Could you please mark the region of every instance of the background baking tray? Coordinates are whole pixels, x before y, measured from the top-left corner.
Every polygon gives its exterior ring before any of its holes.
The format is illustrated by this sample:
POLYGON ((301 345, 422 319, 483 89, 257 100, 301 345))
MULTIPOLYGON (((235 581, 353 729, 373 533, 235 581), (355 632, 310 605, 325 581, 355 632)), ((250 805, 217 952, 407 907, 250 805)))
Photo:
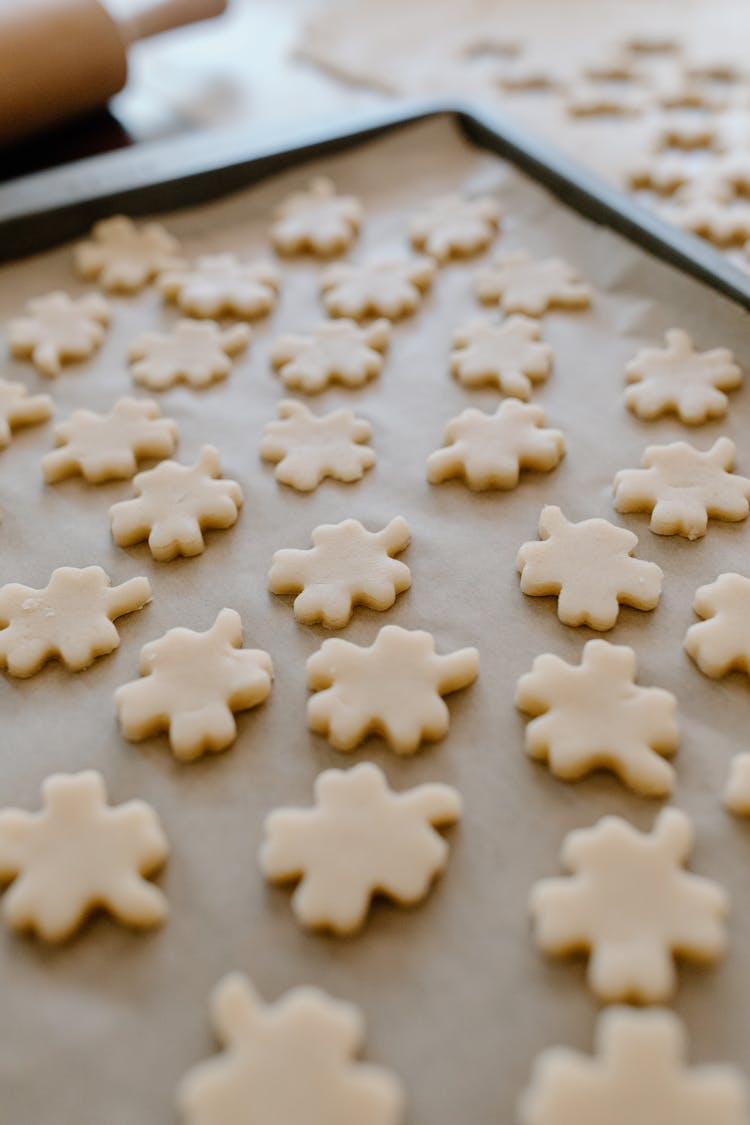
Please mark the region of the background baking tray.
MULTIPOLYGON (((134 935, 101 917, 59 950, 0 931, 0 977, 3 983, 0 1121, 38 1125, 140 1125, 171 1121, 174 1084, 193 1063, 215 1050, 206 1015, 209 990, 226 970, 246 970, 268 1000, 304 981, 361 1004, 367 1021, 367 1055, 400 1073, 408 1090, 410 1125, 509 1123, 535 1054, 554 1042, 590 1050, 597 1005, 586 989, 582 962, 547 962, 533 949, 525 911, 531 884, 556 870, 563 834, 612 811, 647 829, 661 804, 639 798, 605 775, 567 786, 524 758, 523 721, 512 706, 516 680, 544 650, 575 661, 592 631, 563 628, 549 599, 523 598, 514 562, 519 544, 534 536, 541 505, 558 502, 572 519, 603 515, 637 530, 640 557, 657 560, 666 574, 663 602, 651 615, 625 609, 609 639, 636 647, 642 683, 663 685, 678 695, 682 732, 674 803, 689 812, 698 830, 694 868, 726 885, 733 898, 730 954, 719 967, 683 969, 675 1006, 688 1025, 694 1059, 746 1062, 746 1015, 750 1001, 748 827, 724 813, 719 800, 731 754, 747 745, 747 678, 707 681, 681 651, 695 588, 725 570, 746 568, 749 525, 714 524, 700 543, 652 536, 643 517, 618 518, 611 508, 611 481, 617 469, 637 464, 644 445, 685 435, 673 418, 642 424, 622 406, 623 367, 636 351, 676 324, 691 330, 700 346, 727 344, 750 370, 746 279, 713 254, 528 144, 463 110, 376 121, 288 149, 269 144, 255 160, 228 140, 209 153, 191 146, 110 156, 2 189, 0 243, 6 253, 37 252, 0 268, 0 324, 21 310, 25 299, 58 286, 80 294, 68 246, 44 250, 116 209, 141 214, 160 208, 188 255, 226 249, 250 256, 266 252, 270 209, 287 192, 321 171, 362 197, 368 217, 355 258, 404 248, 408 219, 424 200, 449 190, 497 193, 506 213, 501 245, 565 257, 578 267, 596 291, 590 311, 545 316, 543 331, 555 350, 555 371, 533 397, 567 436, 568 455, 554 474, 530 474, 514 492, 473 495, 459 483, 430 488, 423 467, 447 420, 469 404, 494 409, 497 392, 467 392, 447 375, 451 333, 478 311, 471 287, 476 261, 447 265, 416 317, 398 326, 383 376, 360 393, 331 389, 312 403, 315 410, 347 404, 371 421, 378 465, 354 487, 329 482, 307 497, 282 488, 256 457, 261 432, 284 392, 267 364, 270 342, 282 331, 304 331, 320 319, 316 263, 285 263, 282 299, 227 382, 200 394, 181 387, 159 396, 163 411, 180 425, 179 459, 190 461, 208 440, 221 450, 225 474, 242 482, 246 503, 235 529, 210 535, 204 556, 158 565, 143 546, 124 552, 111 543, 106 508, 131 493, 131 484, 43 486, 38 462, 51 443, 49 426, 20 432, 0 460, 0 580, 42 585, 55 565, 101 563, 116 582, 143 572, 155 588, 151 605, 120 623, 121 648, 77 677, 52 664, 28 682, 0 678, 0 788, 2 803, 37 808, 40 783, 49 772, 97 766, 114 801, 139 794, 158 810, 173 850, 161 882, 170 902, 170 920, 160 932, 134 935), (478 683, 451 699, 451 734, 410 759, 399 759, 374 738, 347 757, 305 729, 305 660, 327 634, 296 625, 288 603, 266 592, 266 574, 275 548, 307 545, 312 527, 352 516, 378 527, 400 511, 412 526, 412 589, 385 615, 359 610, 344 636, 367 644, 386 621, 433 631, 440 652, 475 643, 482 659, 478 683), (465 821, 452 832, 449 869, 425 902, 411 910, 377 903, 362 935, 348 942, 307 934, 293 921, 287 890, 266 888, 255 862, 265 813, 282 804, 308 804, 316 773, 372 757, 398 789, 434 779, 457 784, 465 799, 465 821), (205 629, 224 604, 241 611, 248 644, 271 651, 277 676, 269 703, 239 718, 239 741, 226 753, 182 767, 172 759, 163 737, 132 747, 115 728, 111 693, 136 675, 139 647, 174 625, 205 629)), ((54 394, 58 419, 80 405, 101 411, 133 388, 123 356, 136 333, 177 319, 152 289, 137 298, 116 298, 113 327, 99 355, 49 384, 24 363, 5 360, 3 374, 54 394)), ((739 443, 739 471, 750 472, 748 390, 735 394, 728 417, 687 435, 703 448, 725 432, 739 443)))

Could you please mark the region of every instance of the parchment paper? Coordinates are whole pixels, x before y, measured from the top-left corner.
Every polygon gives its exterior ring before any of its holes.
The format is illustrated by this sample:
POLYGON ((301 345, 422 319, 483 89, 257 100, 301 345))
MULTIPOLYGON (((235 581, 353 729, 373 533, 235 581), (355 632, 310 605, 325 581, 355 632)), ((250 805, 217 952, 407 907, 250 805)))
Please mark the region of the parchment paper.
MULTIPOLYGON (((662 602, 653 614, 624 609, 609 639, 636 647, 641 683, 661 685, 678 695, 682 733, 674 803, 692 816, 698 832, 693 868, 727 886, 733 899, 730 954, 717 968, 683 968, 675 1008, 687 1022, 694 1059, 747 1062, 747 1013, 750 1008, 750 832, 719 804, 731 754, 747 747, 749 684, 738 674, 716 683, 704 678, 681 650, 695 588, 731 568, 746 572, 750 526, 712 523, 704 541, 655 537, 642 517, 618 517, 611 507, 611 481, 618 468, 637 465, 644 445, 686 436, 677 422, 641 423, 622 405, 623 367, 636 351, 674 325, 689 329, 700 346, 727 345, 750 368, 747 318, 739 309, 606 231, 581 220, 501 161, 468 146, 445 120, 421 125, 281 177, 220 203, 164 217, 190 254, 227 248, 250 256, 265 250, 269 210, 281 195, 320 170, 363 198, 369 216, 356 258, 401 248, 407 219, 423 200, 448 189, 497 192, 508 213, 501 244, 568 258, 596 288, 591 311, 547 315, 543 328, 555 351, 555 373, 533 396, 567 436, 568 456, 553 474, 530 474, 515 492, 474 495, 459 483, 431 488, 423 467, 449 419, 469 404, 494 409, 497 392, 467 392, 450 378, 447 361, 452 330, 478 311, 470 289, 477 262, 446 266, 419 314, 398 327, 383 376, 361 392, 329 391, 313 402, 319 411, 347 403, 372 422, 378 465, 356 486, 327 482, 310 496, 281 487, 258 457, 260 435, 284 390, 268 368, 268 346, 280 331, 306 331, 321 318, 314 264, 286 264, 282 299, 227 382, 203 393, 178 388, 159 396, 164 413, 180 423, 179 458, 191 461, 205 441, 218 445, 226 474, 242 482, 246 503, 232 531, 210 533, 205 554, 158 565, 144 546, 124 551, 110 541, 107 506, 131 494, 131 484, 44 486, 38 461, 53 442, 50 425, 19 432, 0 460, 0 580, 42 586, 55 566, 101 563, 115 582, 144 573, 153 581, 153 604, 119 623, 121 648, 78 676, 52 664, 29 681, 0 678, 0 798, 3 805, 38 808, 40 783, 49 773, 95 767, 104 774, 113 802, 140 795, 156 808, 171 842, 172 856, 161 879, 172 913, 163 930, 134 934, 101 916, 59 949, 0 931, 0 1121, 9 1125, 149 1125, 174 1121, 173 1090, 182 1073, 215 1050, 207 1016, 208 991, 227 970, 245 970, 268 1000, 305 981, 361 1005, 367 1022, 367 1055, 401 1074, 409 1094, 409 1125, 506 1125, 536 1053, 556 1042, 590 1051, 597 1006, 584 984, 584 962, 547 962, 534 948, 527 921, 527 896, 535 879, 556 873, 563 834, 613 811, 646 830, 662 805, 632 795, 608 775, 566 785, 524 756, 522 719, 512 706, 515 682, 546 650, 576 661, 591 631, 561 626, 552 599, 523 598, 514 566, 518 546, 534 536, 542 504, 559 503, 571 519, 602 515, 637 530, 640 557, 658 561, 666 575, 662 602), (347 756, 305 729, 305 661, 328 634, 296 624, 288 601, 268 595, 265 577, 275 548, 306 545, 316 524, 353 516, 376 528, 400 512, 410 523, 413 586, 386 615, 359 610, 343 636, 367 644, 387 621, 431 630, 440 652, 475 643, 482 667, 476 685, 450 698, 451 726, 447 739, 401 760, 374 738, 347 756), (281 804, 309 804, 316 773, 366 759, 377 760, 397 789, 432 779, 454 783, 465 797, 465 821, 452 832, 448 871, 424 903, 410 910, 378 903, 362 936, 345 941, 308 934, 293 921, 287 890, 266 888, 255 863, 265 814, 281 804), (277 676, 268 704, 239 717, 239 740, 229 751, 186 766, 175 763, 164 737, 133 746, 120 736, 113 716, 112 690, 136 676, 140 646, 175 625, 206 629, 224 605, 241 612, 247 644, 271 651, 277 676)), ((24 363, 3 361, 3 374, 54 394, 58 420, 80 405, 103 411, 132 388, 124 356, 135 333, 176 319, 153 291, 115 301, 114 326, 100 355, 49 384, 24 363)), ((0 270, 0 321, 20 312, 25 299, 58 287, 79 294, 67 247, 0 270)), ((724 432, 738 443, 738 471, 750 473, 748 389, 733 395, 729 418, 686 434, 703 449, 724 432)))

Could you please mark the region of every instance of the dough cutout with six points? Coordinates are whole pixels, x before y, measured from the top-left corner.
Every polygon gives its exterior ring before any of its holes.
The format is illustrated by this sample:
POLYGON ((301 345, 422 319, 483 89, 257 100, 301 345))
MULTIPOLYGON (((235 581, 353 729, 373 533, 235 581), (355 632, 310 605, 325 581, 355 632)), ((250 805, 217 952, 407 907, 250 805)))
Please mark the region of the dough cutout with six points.
POLYGON ((738 387, 742 380, 742 373, 729 349, 719 348, 696 353, 690 335, 679 329, 672 329, 666 332, 666 348, 643 348, 626 367, 627 381, 630 385, 625 392, 625 403, 642 420, 650 420, 673 411, 683 423, 695 425, 726 414, 728 400, 724 391, 738 387))
POLYGON ((392 321, 414 314, 435 278, 436 264, 427 256, 414 256, 410 258, 388 259, 359 264, 341 263, 329 267, 321 273, 320 286, 325 308, 330 316, 360 320, 372 317, 384 317, 392 321))
POLYGON ((504 313, 522 313, 533 317, 542 315, 550 309, 582 309, 590 306, 591 296, 589 288, 583 284, 577 271, 560 259, 534 260, 524 250, 499 254, 490 266, 479 271, 476 277, 476 292, 481 302, 498 303, 504 313))
POLYGON ((8 341, 12 355, 18 358, 28 358, 43 375, 53 379, 61 373, 63 363, 83 361, 91 357, 103 343, 111 317, 111 308, 107 301, 98 294, 91 294, 75 299, 60 290, 28 301, 23 316, 10 321, 8 327, 8 341))
POLYGON ((705 675, 715 679, 722 677, 732 671, 741 671, 750 675, 750 578, 734 573, 723 573, 713 583, 702 586, 696 591, 693 608, 703 620, 690 626, 686 633, 684 645, 687 652, 705 675))
POLYGON ((262 459, 276 465, 275 476, 277 481, 303 492, 312 491, 327 477, 346 483, 357 482, 376 461, 376 454, 366 443, 371 435, 371 425, 348 409, 339 409, 324 415, 315 415, 305 404, 292 400, 282 400, 278 406, 279 420, 269 422, 264 427, 260 453, 262 459))
POLYGON ((280 272, 274 264, 265 260, 242 261, 232 252, 199 256, 192 265, 162 274, 159 282, 161 293, 167 301, 174 302, 188 317, 215 318, 226 316, 249 320, 265 316, 275 307, 280 285, 280 272))
POLYGON ((384 355, 390 343, 391 325, 387 319, 379 319, 368 325, 360 326, 353 320, 343 318, 321 323, 308 335, 286 335, 279 337, 271 349, 270 360, 287 388, 309 394, 317 393, 336 383, 351 388, 359 388, 381 373, 384 363, 384 355))
POLYGON ((75 267, 82 278, 97 281, 102 288, 110 292, 135 293, 164 271, 181 267, 185 264, 180 255, 180 243, 159 224, 152 222, 137 226, 127 216, 115 216, 96 223, 92 229, 90 240, 78 244, 74 250, 75 267))
POLYGON ((325 257, 341 253, 348 249, 356 238, 363 219, 364 212, 361 203, 353 195, 337 195, 334 183, 326 177, 318 176, 311 180, 307 189, 292 192, 276 207, 270 233, 271 242, 278 253, 288 255, 306 252, 325 257))
POLYGON ((456 194, 448 194, 430 201, 413 219, 410 225, 410 236, 413 247, 435 259, 438 263, 443 264, 452 258, 464 258, 473 256, 485 250, 495 238, 500 224, 501 210, 497 202, 489 196, 469 198, 456 194))
POLYGON ((45 394, 31 395, 23 384, 0 378, 0 449, 6 448, 10 444, 13 431, 17 428, 39 424, 48 420, 51 416, 53 409, 51 396, 45 394))
POLYGON ((132 376, 135 382, 152 390, 165 390, 181 382, 196 388, 204 388, 217 381, 225 379, 232 369, 232 359, 246 349, 251 339, 251 330, 246 324, 236 324, 224 330, 214 321, 198 321, 183 319, 168 333, 148 332, 138 337, 131 345, 128 352, 132 376))
POLYGON ((450 360, 452 373, 465 387, 474 388, 490 385, 495 386, 504 394, 525 400, 529 398, 534 384, 545 381, 552 370, 553 354, 551 346, 541 340, 542 331, 539 321, 526 316, 513 315, 498 325, 479 317, 454 333, 450 360))

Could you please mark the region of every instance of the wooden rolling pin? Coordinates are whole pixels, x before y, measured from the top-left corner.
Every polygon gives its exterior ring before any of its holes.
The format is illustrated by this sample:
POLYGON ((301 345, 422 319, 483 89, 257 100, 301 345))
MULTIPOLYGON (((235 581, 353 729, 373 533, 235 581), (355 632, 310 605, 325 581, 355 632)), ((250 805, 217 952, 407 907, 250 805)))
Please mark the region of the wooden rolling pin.
POLYGON ((102 105, 124 86, 127 76, 127 49, 131 43, 192 22, 217 16, 225 10, 228 0, 155 0, 145 4, 140 0, 130 18, 118 21, 99 0, 0 0, 0 146, 102 105))

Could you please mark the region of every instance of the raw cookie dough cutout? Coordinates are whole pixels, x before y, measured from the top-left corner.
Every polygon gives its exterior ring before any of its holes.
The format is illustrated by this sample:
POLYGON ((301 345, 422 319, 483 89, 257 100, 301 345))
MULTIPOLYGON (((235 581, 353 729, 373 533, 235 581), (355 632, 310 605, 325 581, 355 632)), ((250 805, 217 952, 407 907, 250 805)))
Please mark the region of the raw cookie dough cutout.
POLYGON ((265 1005, 246 976, 236 972, 223 977, 211 996, 211 1021, 223 1053, 193 1067, 181 1081, 176 1095, 183 1125, 236 1125, 245 1119, 253 1125, 283 1125, 304 1120, 306 1125, 403 1125, 405 1099, 400 1081, 387 1069, 357 1060, 364 1041, 364 1025, 359 1009, 312 987, 296 987, 272 1004, 265 1005))
POLYGON ((670 807, 659 814, 651 833, 642 833, 620 817, 605 816, 592 828, 574 830, 563 840, 562 864, 572 875, 539 881, 533 888, 530 903, 538 947, 548 955, 563 956, 579 952, 588 954, 588 985, 603 1003, 631 1001, 648 1004, 668 1001, 677 986, 673 956, 705 963, 713 962, 725 953, 728 895, 717 883, 682 870, 693 847, 693 830, 687 815, 670 807))
POLYGON ((663 573, 657 564, 631 557, 639 539, 633 532, 616 526, 599 517, 574 523, 566 518, 558 506, 545 506, 540 514, 539 529, 540 541, 526 542, 519 550, 517 565, 521 575, 520 587, 523 593, 532 596, 557 595, 557 615, 564 624, 574 626, 587 625, 602 632, 615 626, 621 604, 641 610, 653 610, 660 600, 663 573))
POLYGON ((167 915, 167 904, 162 892, 145 878, 161 869, 168 855, 167 841, 152 807, 139 799, 109 807, 104 781, 98 772, 89 770, 74 774, 50 775, 42 784, 43 809, 35 814, 9 807, 0 811, 0 881, 12 883, 4 898, 4 916, 13 930, 32 931, 46 941, 55 942, 69 938, 95 909, 103 908, 127 926, 145 928, 160 924, 167 915))
POLYGON ((246 349, 251 339, 251 330, 246 324, 238 324, 224 330, 214 321, 195 321, 186 319, 179 321, 170 333, 147 332, 141 335, 131 345, 128 352, 133 380, 153 390, 164 390, 182 382, 196 388, 204 388, 217 381, 225 379, 232 369, 232 359, 246 349))
POLYGON ((364 925, 374 894, 383 895, 400 904, 411 905, 426 897, 434 877, 445 869, 449 847, 435 827, 453 824, 461 815, 461 798, 456 790, 444 784, 424 784, 401 793, 392 792, 382 771, 373 763, 363 763, 349 770, 330 769, 320 774, 315 781, 315 806, 311 808, 279 808, 267 816, 259 863, 266 878, 276 882, 299 882, 292 897, 292 908, 299 923, 311 929, 329 929, 338 935, 352 934, 364 925))
POLYGON ((108 654, 119 646, 119 635, 113 622, 118 617, 141 609, 151 598, 150 582, 144 577, 137 577, 113 587, 103 569, 96 565, 84 568, 60 567, 53 572, 46 587, 38 590, 15 582, 0 587, 0 667, 5 667, 10 674, 19 677, 28 677, 39 671, 47 661, 57 658, 71 671, 81 671, 90 666, 97 657, 108 654))
POLYGON ((53 411, 52 398, 47 394, 31 395, 23 384, 0 378, 0 449, 4 449, 11 443, 13 431, 18 428, 35 425, 45 422, 51 417, 53 411))
POLYGON ((688 183, 679 188, 661 208, 662 214, 671 222, 681 228, 706 239, 721 248, 742 245, 750 238, 750 203, 745 199, 737 198, 730 187, 711 182, 704 184, 699 180, 694 183, 688 183))
POLYGON ((203 446, 195 465, 185 465, 172 461, 163 461, 153 469, 138 474, 133 480, 136 498, 116 503, 110 507, 110 518, 113 538, 120 547, 128 547, 147 539, 152 556, 159 561, 169 561, 180 555, 190 557, 203 553, 205 546, 203 532, 209 529, 227 529, 235 524, 243 499, 242 490, 236 480, 221 479, 221 466, 218 452, 213 446, 203 446))
POLYGON ((545 415, 541 407, 521 403, 514 399, 506 399, 492 415, 470 407, 448 423, 444 435, 445 447, 430 454, 427 463, 427 477, 430 483, 437 484, 456 477, 463 479, 470 488, 476 490, 515 488, 519 484, 521 468, 549 472, 558 465, 565 452, 565 441, 561 431, 544 427, 545 415))
POLYGON ((274 221, 270 231, 271 242, 278 253, 288 255, 308 253, 326 257, 342 253, 350 247, 356 238, 364 217, 364 210, 358 199, 351 195, 337 195, 334 183, 326 177, 319 176, 312 179, 307 190, 293 192, 275 208, 274 221))
POLYGON ((391 557, 406 549, 411 538, 406 519, 397 516, 378 532, 368 531, 358 520, 348 519, 336 525, 320 525, 312 531, 313 547, 305 550, 283 549, 275 552, 268 578, 269 590, 276 594, 295 594, 294 615, 303 624, 321 623, 328 628, 342 628, 350 621, 355 605, 363 605, 374 610, 385 611, 395 603, 397 595, 411 587, 411 574, 407 565, 391 557))
POLYGON ((78 244, 74 249, 74 261, 78 274, 84 279, 97 281, 108 292, 135 293, 164 271, 184 267, 179 242, 158 223, 147 223, 137 227, 127 216, 116 216, 96 223, 92 229, 90 240, 78 244))
POLYGON ((476 294, 482 302, 499 304, 504 314, 521 313, 537 317, 552 309, 582 309, 590 306, 591 296, 589 288, 583 284, 577 271, 561 259, 534 260, 525 250, 499 254, 490 266, 482 269, 476 274, 476 294))
POLYGON ((541 341, 542 331, 538 320, 515 314, 498 325, 479 317, 454 333, 451 357, 451 373, 465 386, 471 388, 493 385, 505 394, 525 400, 529 398, 534 384, 545 381, 551 372, 554 354, 550 345, 541 341))
POLYGON ((320 287, 325 308, 330 316, 351 318, 359 320, 371 317, 385 317, 393 321, 413 314, 418 308, 425 294, 431 286, 436 273, 435 263, 426 255, 407 258, 382 260, 361 264, 340 263, 329 267, 320 274, 320 287))
POLYGON ((281 282, 280 271, 270 262, 261 260, 250 262, 242 261, 232 253, 199 256, 193 265, 167 272, 160 277, 160 289, 165 300, 175 303, 188 316, 202 318, 215 318, 227 316, 250 320, 266 316, 275 306, 281 282))
POLYGON ((23 316, 9 321, 7 333, 11 354, 18 358, 29 359, 43 375, 53 378, 61 373, 63 363, 83 361, 89 358, 99 349, 105 338, 105 330, 111 320, 111 308, 107 301, 98 294, 91 294, 75 299, 60 290, 27 302, 23 316))
POLYGON ((416 250, 426 253, 442 265, 452 258, 466 258, 481 253, 494 241, 500 225, 501 209, 497 201, 488 196, 466 198, 458 194, 448 194, 432 200, 413 219, 410 225, 410 237, 412 245, 416 250))
POLYGON ((293 400, 284 400, 278 405, 279 420, 265 424, 260 450, 261 459, 276 465, 275 476, 279 482, 304 492, 312 491, 327 477, 347 483, 358 481, 376 463, 376 454, 367 444, 371 435, 371 424, 347 409, 340 409, 324 415, 316 415, 303 404, 293 400))
POLYGON ((142 648, 140 658, 141 678, 119 687, 115 693, 115 709, 125 737, 134 742, 167 731, 174 756, 183 761, 193 761, 207 751, 216 752, 230 746, 238 734, 233 712, 249 709, 265 701, 271 691, 273 668, 270 656, 265 651, 242 648, 242 621, 236 611, 226 608, 221 610, 212 626, 203 633, 178 626, 142 648))
POLYGON ((308 724, 311 730, 326 736, 331 745, 342 751, 352 750, 369 734, 379 734, 397 754, 414 754, 424 740, 439 740, 446 735, 449 727, 449 711, 441 696, 469 686, 478 676, 479 654, 475 648, 465 648, 443 656, 436 653, 434 639, 431 634, 390 625, 382 627, 372 645, 362 647, 338 638, 328 640, 307 660, 308 686, 315 694, 308 701, 308 724))
POLYGON ((736 815, 750 816, 750 753, 743 752, 735 755, 731 762, 728 780, 724 794, 724 803, 727 809, 736 815))
POLYGON ((536 657, 531 671, 518 680, 515 705, 532 719, 525 731, 526 752, 532 759, 547 763, 552 774, 564 780, 576 780, 597 769, 609 769, 630 789, 645 796, 664 797, 673 791, 674 769, 663 758, 676 750, 678 741, 677 701, 669 691, 635 685, 636 657, 631 647, 613 645, 603 640, 592 640, 585 644, 581 663, 575 666, 550 653, 536 657))
POLYGON ((280 337, 271 349, 270 360, 288 389, 310 394, 317 393, 336 383, 357 389, 380 374, 384 364, 384 355, 390 345, 391 327, 389 320, 382 318, 362 327, 352 320, 344 318, 319 324, 309 335, 285 335, 280 337))
POLYGON ((704 674, 716 680, 732 671, 741 671, 750 675, 750 579, 737 573, 723 573, 712 583, 697 589, 693 605, 695 611, 703 620, 688 627, 684 643, 685 649, 704 674))
POLYGON ((728 399, 724 391, 736 388, 742 383, 742 373, 729 348, 717 348, 703 352, 697 352, 689 335, 681 329, 671 329, 666 332, 666 346, 662 348, 647 347, 638 352, 626 367, 626 380, 630 384, 625 393, 625 404, 642 420, 651 420, 673 411, 683 423, 694 425, 723 416, 727 411, 728 399))
POLYGON ((590 82, 577 82, 568 87, 565 96, 564 104, 566 112, 574 118, 601 117, 631 117, 643 113, 646 107, 646 103, 641 92, 633 89, 614 88, 606 83, 590 82))

